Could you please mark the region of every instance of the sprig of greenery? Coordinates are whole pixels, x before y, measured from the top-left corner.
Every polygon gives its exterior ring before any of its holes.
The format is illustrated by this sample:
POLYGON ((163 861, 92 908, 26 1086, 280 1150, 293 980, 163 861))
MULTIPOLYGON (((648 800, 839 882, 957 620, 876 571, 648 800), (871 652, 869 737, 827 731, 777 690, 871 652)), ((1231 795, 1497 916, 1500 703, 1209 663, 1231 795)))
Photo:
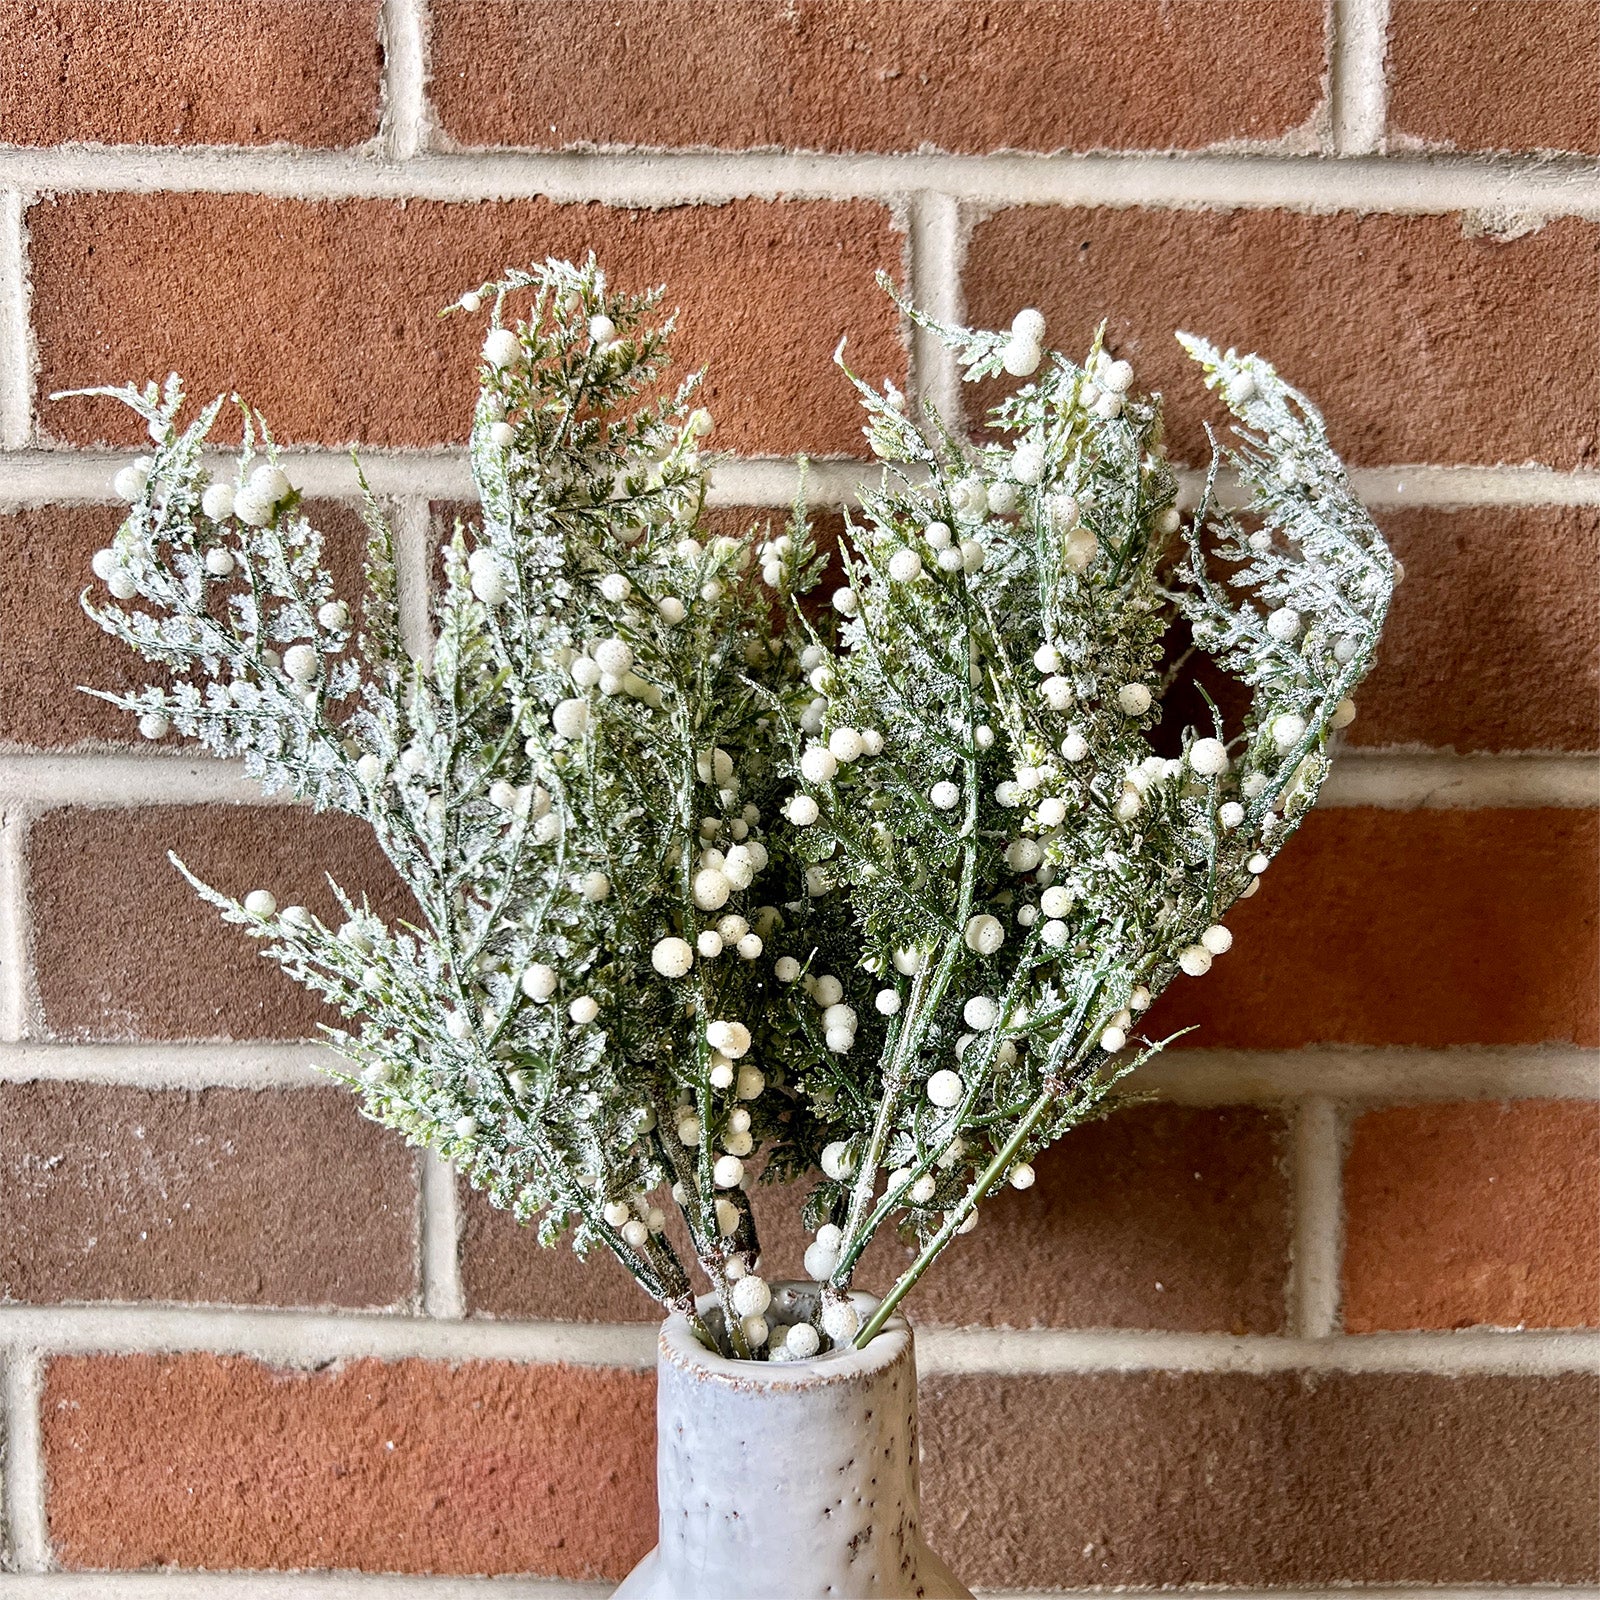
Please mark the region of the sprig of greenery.
POLYGON ((1179 971, 1201 976, 1233 942, 1223 919, 1293 832, 1327 771, 1326 738, 1354 712, 1347 695, 1369 666, 1396 574, 1392 557, 1352 493, 1316 412, 1262 361, 1183 340, 1245 426, 1229 460, 1253 495, 1244 517, 1217 505, 1212 481, 1198 511, 1184 518, 1163 452, 1160 398, 1135 393, 1130 369, 1095 342, 1082 365, 1041 347, 1042 317, 1025 311, 1006 334, 947 327, 904 309, 948 344, 970 383, 1004 375, 1031 378, 990 409, 986 443, 967 447, 933 411, 914 420, 895 391, 880 393, 849 373, 868 414, 864 434, 888 475, 851 526, 834 632, 811 641, 819 657, 810 729, 788 725, 789 769, 799 786, 788 813, 803 820, 815 892, 843 899, 854 923, 850 939, 835 933, 830 964, 859 975, 850 1003, 880 1019, 847 1053, 853 1089, 816 1113, 829 1122, 824 1181, 807 1212, 832 1250, 829 1297, 838 1306, 871 1237, 892 1223, 923 1248, 858 1337, 869 1337, 997 1182, 1032 1183, 1029 1156, 1106 1105, 1125 1072, 1169 1041, 1132 1043, 1140 1015, 1179 971), (1183 675, 1164 664, 1176 623, 1190 621, 1195 647, 1251 688, 1243 730, 1162 728, 1163 701, 1183 675), (1226 583, 1212 575, 1213 558, 1237 567, 1226 583))
POLYGON ((851 375, 885 479, 849 519, 832 615, 801 606, 826 566, 801 498, 782 534, 737 539, 709 532, 698 374, 668 392, 661 294, 615 294, 592 260, 518 270, 462 296, 453 313, 489 316, 469 449, 482 515, 446 543, 427 644, 413 657, 401 635, 393 533, 370 491, 364 589, 341 598, 263 421, 246 408, 236 472, 213 479, 204 451, 224 399, 182 427, 182 385, 105 391, 145 419, 156 450, 117 476, 130 515, 94 566, 110 597, 83 600, 94 621, 168 671, 170 681, 111 699, 154 740, 176 731, 304 801, 364 818, 414 899, 415 917, 390 924, 338 884, 336 926, 263 890, 195 889, 345 1019, 325 1031, 368 1115, 435 1149, 549 1242, 608 1247, 662 1304, 694 1316, 693 1269, 715 1288, 724 1346, 739 1356, 805 1357, 819 1334, 771 1329, 748 1190, 754 1176, 821 1175, 805 1203, 808 1273, 824 1285, 820 1338, 864 1343, 998 1183, 1030 1184, 1035 1152, 1116 1102, 1125 1076, 1169 1041, 1136 1037, 1139 1017, 1176 973, 1202 974, 1232 941, 1222 919, 1292 834, 1327 770, 1327 743, 1370 661, 1399 569, 1353 495, 1316 412, 1259 360, 1184 339, 1243 425, 1227 461, 1251 495, 1242 512, 1218 504, 1215 465, 1198 510, 1184 517, 1162 448, 1161 406, 1095 338, 1083 364, 1044 349, 1037 312, 999 333, 948 327, 901 307, 950 346, 968 381, 1027 379, 992 407, 983 443, 851 375), (1162 714, 1191 657, 1172 650, 1177 627, 1252 694, 1241 729, 1165 727, 1162 714), (918 1244, 918 1255, 863 1327, 845 1293, 870 1239, 890 1225, 918 1244), (688 1254, 665 1231, 669 1203, 680 1209, 688 1254))
POLYGON ((96 565, 115 599, 84 604, 98 624, 173 673, 172 684, 112 698, 158 739, 172 729, 246 765, 265 785, 366 819, 417 903, 415 923, 392 929, 338 889, 347 920, 335 928, 272 897, 197 889, 348 1020, 328 1032, 369 1115, 438 1150, 496 1202, 539 1222, 547 1243, 568 1226, 580 1251, 602 1243, 664 1304, 693 1312, 689 1266, 663 1232, 670 1188, 701 1268, 725 1299, 758 1250, 742 1168, 781 1128, 784 1110, 747 1053, 771 976, 757 957, 783 900, 784 864, 768 849, 770 769, 758 689, 781 674, 785 651, 744 541, 709 535, 704 524, 708 414, 690 407, 699 376, 661 398, 668 331, 655 295, 616 295, 592 260, 513 273, 462 297, 457 313, 490 312, 470 453, 483 516, 447 544, 430 645, 413 660, 399 639, 392 534, 370 494, 367 583, 357 611, 333 594, 320 547, 261 424, 250 417, 235 479, 211 481, 201 454, 222 400, 181 429, 182 388, 106 391, 146 418, 157 448, 122 484, 132 502, 127 520, 96 565))

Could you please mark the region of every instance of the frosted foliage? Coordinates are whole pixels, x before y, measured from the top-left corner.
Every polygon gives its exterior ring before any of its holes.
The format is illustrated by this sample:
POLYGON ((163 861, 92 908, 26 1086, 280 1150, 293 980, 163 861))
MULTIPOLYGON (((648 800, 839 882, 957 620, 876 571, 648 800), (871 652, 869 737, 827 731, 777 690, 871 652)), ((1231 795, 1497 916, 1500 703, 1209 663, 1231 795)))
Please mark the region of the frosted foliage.
MULTIPOLYGON (((817 814, 799 840, 821 892, 795 953, 850 977, 844 997, 865 1020, 847 1057, 817 1051, 798 1077, 827 1146, 848 1152, 850 1171, 823 1184, 812 1209, 842 1229, 833 1281, 842 1285, 877 1228, 892 1222, 924 1246, 904 1285, 973 1220, 977 1201, 1008 1176, 1031 1181, 1030 1155, 1110 1103, 1116 1083, 1164 1042, 1138 1039, 1139 1017, 1175 974, 1207 967, 1233 941, 1222 920, 1296 830, 1326 773, 1328 733, 1370 663, 1398 569, 1352 490, 1315 410, 1261 361, 1182 338, 1242 425, 1238 447, 1225 453, 1249 499, 1237 512, 1218 504, 1215 465, 1198 508, 1179 512, 1176 478, 1163 457, 1160 398, 1131 392, 1132 370, 1095 343, 1082 364, 1049 350, 1027 368, 1035 377, 992 408, 984 445, 964 444, 931 409, 918 418, 891 385, 882 394, 857 378, 871 450, 888 468, 884 489, 864 494, 844 551, 850 606, 813 639, 813 679, 789 701, 790 772, 817 814), (1200 655, 1244 682, 1251 698, 1242 728, 1169 726, 1163 705, 1192 673, 1200 655), (882 753, 811 782, 803 750, 837 726, 877 731, 882 753), (1174 635, 1188 625, 1195 655, 1174 657, 1174 635)), ((938 324, 903 308, 953 349, 969 384, 1001 377, 1021 332, 983 333, 938 324)))
POLYGON ((1184 340, 1243 425, 1229 460, 1252 498, 1241 513, 1222 508, 1210 481, 1198 511, 1178 515, 1158 408, 1097 345, 1082 366, 1043 347, 1037 327, 991 334, 930 324, 976 383, 1035 362, 977 446, 854 378, 887 479, 852 516, 834 605, 798 604, 825 566, 802 504, 784 526, 730 538, 706 526, 708 414, 695 406, 698 374, 669 389, 661 294, 617 294, 593 261, 517 271, 464 295, 452 311, 488 319, 469 451, 482 512, 448 541, 426 642, 402 636, 393 536, 370 492, 362 590, 341 596, 262 419, 240 403, 244 443, 224 470, 202 452, 227 403, 219 397, 185 426, 181 384, 108 390, 148 423, 154 453, 117 475, 130 509, 83 600, 96 623, 169 671, 170 682, 109 699, 154 740, 176 733, 243 764, 267 788, 364 819, 416 902, 414 919, 388 922, 338 885, 335 925, 249 885, 195 888, 344 1019, 327 1032, 368 1115, 439 1151, 496 1203, 583 1251, 603 1243, 663 1305, 692 1312, 690 1266, 698 1263, 722 1301, 725 1347, 754 1359, 801 1359, 802 1342, 760 1340, 758 1243, 746 1193, 757 1176, 809 1176, 807 1270, 824 1280, 821 1334, 865 1341, 840 1311, 857 1260, 879 1227, 898 1227, 924 1249, 885 1303, 891 1307, 999 1182, 1025 1186, 1036 1150, 1113 1103, 1117 1080, 1162 1043, 1138 1037, 1142 1011, 1175 974, 1204 970, 1232 944, 1223 919, 1293 832, 1327 770, 1326 743, 1370 661, 1396 569, 1328 446, 1320 417, 1261 361, 1184 340), (1252 698, 1242 728, 1164 726, 1178 623, 1252 698), (682 1210, 691 1255, 662 1231, 671 1206, 682 1210))

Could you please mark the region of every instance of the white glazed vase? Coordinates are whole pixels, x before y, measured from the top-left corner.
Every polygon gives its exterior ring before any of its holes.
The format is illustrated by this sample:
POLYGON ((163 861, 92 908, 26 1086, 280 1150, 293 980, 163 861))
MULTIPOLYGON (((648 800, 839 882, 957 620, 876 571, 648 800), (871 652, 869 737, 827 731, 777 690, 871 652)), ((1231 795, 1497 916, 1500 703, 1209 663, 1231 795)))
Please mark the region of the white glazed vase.
MULTIPOLYGON (((970 1593, 923 1540, 920 1525, 916 1375, 911 1328, 896 1314, 864 1350, 849 1349, 790 1364, 728 1360, 702 1347, 682 1313, 663 1322, 658 1346, 658 1544, 615 1592, 618 1600, 970 1600, 970 1593)), ((769 1322, 815 1321, 817 1286, 776 1285, 769 1322)), ((714 1297, 699 1301, 700 1315, 715 1329, 721 1324, 714 1297)), ((864 1320, 877 1303, 869 1295, 851 1297, 864 1320)))

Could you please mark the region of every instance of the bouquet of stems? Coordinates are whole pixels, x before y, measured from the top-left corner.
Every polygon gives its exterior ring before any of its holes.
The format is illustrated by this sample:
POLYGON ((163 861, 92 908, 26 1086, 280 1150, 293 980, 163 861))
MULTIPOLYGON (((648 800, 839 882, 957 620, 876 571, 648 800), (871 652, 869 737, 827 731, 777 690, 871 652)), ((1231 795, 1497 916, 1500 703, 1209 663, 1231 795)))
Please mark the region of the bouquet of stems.
POLYGON ((363 592, 340 597, 262 418, 242 406, 242 447, 222 470, 206 448, 226 398, 184 423, 182 384, 105 390, 147 421, 155 452, 117 474, 129 510, 83 603, 96 623, 166 670, 166 681, 112 700, 154 741, 176 732, 244 765, 263 785, 365 819, 415 902, 415 917, 389 924, 345 885, 335 926, 257 886, 194 887, 344 1019, 325 1031, 368 1115, 431 1148, 550 1243, 608 1247, 648 1293, 734 1356, 784 1361, 867 1340, 997 1185, 1029 1186, 1035 1152, 1114 1103, 1118 1083, 1165 1041, 1140 1037, 1142 1013, 1177 974, 1200 977, 1231 945, 1225 914, 1259 879, 1313 800, 1376 644, 1399 568, 1352 492, 1315 410, 1259 359, 1183 340, 1241 425, 1186 516, 1162 448, 1161 406, 1097 340, 1081 364, 1043 347, 1043 318, 1027 310, 999 334, 940 325, 902 307, 952 348, 970 383, 1013 378, 980 444, 853 376, 884 477, 847 521, 843 585, 816 605, 827 564, 801 503, 783 531, 714 536, 706 526, 708 413, 695 405, 698 374, 669 389, 662 295, 617 293, 592 260, 518 270, 462 296, 453 312, 489 316, 470 442, 481 516, 453 533, 421 655, 401 644, 392 531, 370 492, 363 592), (748 1194, 756 1177, 815 1180, 804 1202, 815 1318, 775 1329, 748 1194), (1199 656, 1249 689, 1241 727, 1173 728, 1161 718, 1199 656), (864 1249, 886 1225, 921 1248, 864 1323, 848 1291, 864 1249), (698 1315, 694 1268, 713 1289, 721 1315, 698 1315), (1245 493, 1220 499, 1222 465, 1245 493))

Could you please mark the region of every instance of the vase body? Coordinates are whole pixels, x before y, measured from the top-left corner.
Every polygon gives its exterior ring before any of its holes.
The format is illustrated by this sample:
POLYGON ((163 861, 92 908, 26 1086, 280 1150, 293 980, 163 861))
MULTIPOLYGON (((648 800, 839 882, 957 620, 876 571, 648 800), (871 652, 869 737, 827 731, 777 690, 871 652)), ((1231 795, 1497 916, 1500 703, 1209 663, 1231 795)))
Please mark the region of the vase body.
MULTIPOLYGON (((658 1346, 658 1457, 659 1543, 616 1592, 618 1600, 930 1600, 971 1600, 971 1596, 923 1540, 920 1528, 916 1378, 912 1330, 896 1315, 864 1350, 833 1351, 801 1363, 732 1361, 702 1347, 682 1314, 663 1323, 658 1346)), ((816 1285, 777 1285, 768 1322, 815 1320, 816 1285)), ((714 1297, 704 1298, 699 1311, 708 1324, 721 1324, 714 1297)), ((876 1303, 867 1295, 854 1295, 863 1320, 876 1303)))

